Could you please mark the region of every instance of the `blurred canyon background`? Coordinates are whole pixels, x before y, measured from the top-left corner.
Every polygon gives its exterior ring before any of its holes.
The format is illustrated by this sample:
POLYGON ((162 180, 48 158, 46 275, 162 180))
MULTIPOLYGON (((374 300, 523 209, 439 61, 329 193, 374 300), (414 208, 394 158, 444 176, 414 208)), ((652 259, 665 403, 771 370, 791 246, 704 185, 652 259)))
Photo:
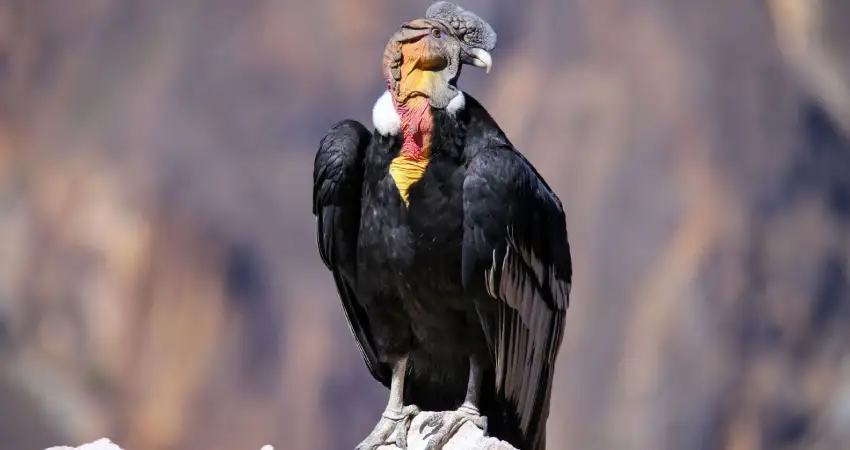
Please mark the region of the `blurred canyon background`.
MULTIPOLYGON (((77 445, 106 436, 128 450, 256 450, 268 443, 280 450, 350 450, 373 428, 386 401, 386 391, 370 378, 350 335, 330 276, 317 255, 310 201, 312 165, 320 136, 334 121, 350 117, 371 125, 371 107, 383 89, 379 61, 386 41, 400 23, 423 14, 431 2, 375 0, 0 0, 0 450, 39 450, 57 444, 77 445)), ((548 427, 551 450, 845 450, 850 448, 850 26, 850 0, 457 0, 492 24, 499 35, 492 73, 466 69, 459 84, 484 104, 560 195, 565 205, 576 272, 548 427)))

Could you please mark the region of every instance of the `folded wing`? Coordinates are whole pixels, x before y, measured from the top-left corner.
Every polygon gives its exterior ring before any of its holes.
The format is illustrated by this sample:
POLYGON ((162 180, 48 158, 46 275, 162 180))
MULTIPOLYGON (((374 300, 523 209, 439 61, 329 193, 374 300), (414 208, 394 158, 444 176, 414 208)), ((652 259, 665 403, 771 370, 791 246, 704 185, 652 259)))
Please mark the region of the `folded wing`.
POLYGON ((495 363, 497 392, 514 408, 513 414, 530 448, 538 448, 538 443, 544 442, 545 420, 548 415, 555 359, 561 344, 571 284, 572 267, 564 213, 560 202, 529 162, 509 145, 480 151, 469 163, 463 189, 464 219, 463 258, 463 279, 466 290, 482 294, 476 296, 476 305, 495 363))
POLYGON ((357 240, 359 231, 363 169, 363 159, 371 138, 369 131, 361 123, 351 120, 344 120, 334 125, 323 137, 314 162, 313 185, 313 213, 316 217, 318 250, 323 261, 331 271, 342 302, 347 320, 366 364, 373 376, 385 385, 389 383, 389 368, 379 362, 367 316, 355 290, 357 240))

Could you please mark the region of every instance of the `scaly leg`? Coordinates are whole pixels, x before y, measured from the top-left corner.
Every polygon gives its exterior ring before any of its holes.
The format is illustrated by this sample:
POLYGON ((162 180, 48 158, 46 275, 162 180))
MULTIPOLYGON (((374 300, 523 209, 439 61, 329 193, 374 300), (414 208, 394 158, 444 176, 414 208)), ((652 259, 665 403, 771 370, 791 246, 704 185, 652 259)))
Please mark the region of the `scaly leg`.
POLYGON ((442 412, 434 413, 424 424, 436 427, 429 439, 425 450, 434 450, 439 449, 446 445, 449 441, 460 429, 466 422, 470 422, 486 432, 487 418, 481 415, 478 407, 482 377, 482 370, 475 358, 471 358, 467 391, 464 403, 455 411, 442 412))
POLYGON ((381 419, 368 437, 357 446, 355 450, 375 450, 381 446, 394 444, 403 449, 407 448, 406 438, 409 427, 413 417, 419 413, 419 408, 414 405, 403 407, 403 391, 408 359, 405 355, 394 364, 392 374, 389 400, 381 419))

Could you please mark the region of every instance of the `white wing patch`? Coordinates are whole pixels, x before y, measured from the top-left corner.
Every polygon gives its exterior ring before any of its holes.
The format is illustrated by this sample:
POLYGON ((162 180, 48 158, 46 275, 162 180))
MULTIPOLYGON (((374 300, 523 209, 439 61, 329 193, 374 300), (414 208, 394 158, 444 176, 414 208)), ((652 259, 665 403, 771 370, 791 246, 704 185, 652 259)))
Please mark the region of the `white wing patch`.
MULTIPOLYGON (((529 429, 535 403, 544 400, 536 398, 538 390, 537 383, 551 383, 551 372, 548 379, 543 379, 544 364, 553 364, 562 338, 562 318, 558 312, 552 310, 535 285, 551 287, 552 300, 563 303, 569 294, 570 284, 556 276, 554 267, 546 267, 530 248, 522 245, 513 238, 513 230, 509 229, 505 255, 502 261, 498 261, 494 249, 491 269, 485 270, 485 285, 489 294, 504 301, 509 308, 499 308, 497 322, 500 328, 495 330, 496 360, 496 384, 517 407, 521 427, 525 432, 529 429), (536 347, 546 345, 551 351, 547 354, 540 353, 536 347), (506 320, 505 314, 510 314, 512 309, 517 320, 506 320), (495 275, 497 270, 500 274, 498 286, 495 275), (510 361, 504 358, 509 355, 510 361)), ((561 309, 566 305, 555 305, 561 309)))
POLYGON ((399 133, 401 126, 401 120, 394 106, 391 95, 389 91, 385 91, 376 102, 373 108, 372 118, 374 126, 379 133, 386 136, 391 135, 395 135, 399 133))

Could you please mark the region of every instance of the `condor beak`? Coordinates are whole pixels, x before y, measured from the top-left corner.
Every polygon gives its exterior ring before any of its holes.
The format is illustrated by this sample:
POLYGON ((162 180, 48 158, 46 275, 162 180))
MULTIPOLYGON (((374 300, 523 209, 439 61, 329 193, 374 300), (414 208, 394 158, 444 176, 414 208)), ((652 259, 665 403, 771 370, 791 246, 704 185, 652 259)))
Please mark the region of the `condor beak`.
POLYGON ((485 73, 489 73, 492 66, 492 58, 489 52, 479 48, 473 48, 468 51, 471 57, 471 64, 477 67, 485 69, 485 73))

